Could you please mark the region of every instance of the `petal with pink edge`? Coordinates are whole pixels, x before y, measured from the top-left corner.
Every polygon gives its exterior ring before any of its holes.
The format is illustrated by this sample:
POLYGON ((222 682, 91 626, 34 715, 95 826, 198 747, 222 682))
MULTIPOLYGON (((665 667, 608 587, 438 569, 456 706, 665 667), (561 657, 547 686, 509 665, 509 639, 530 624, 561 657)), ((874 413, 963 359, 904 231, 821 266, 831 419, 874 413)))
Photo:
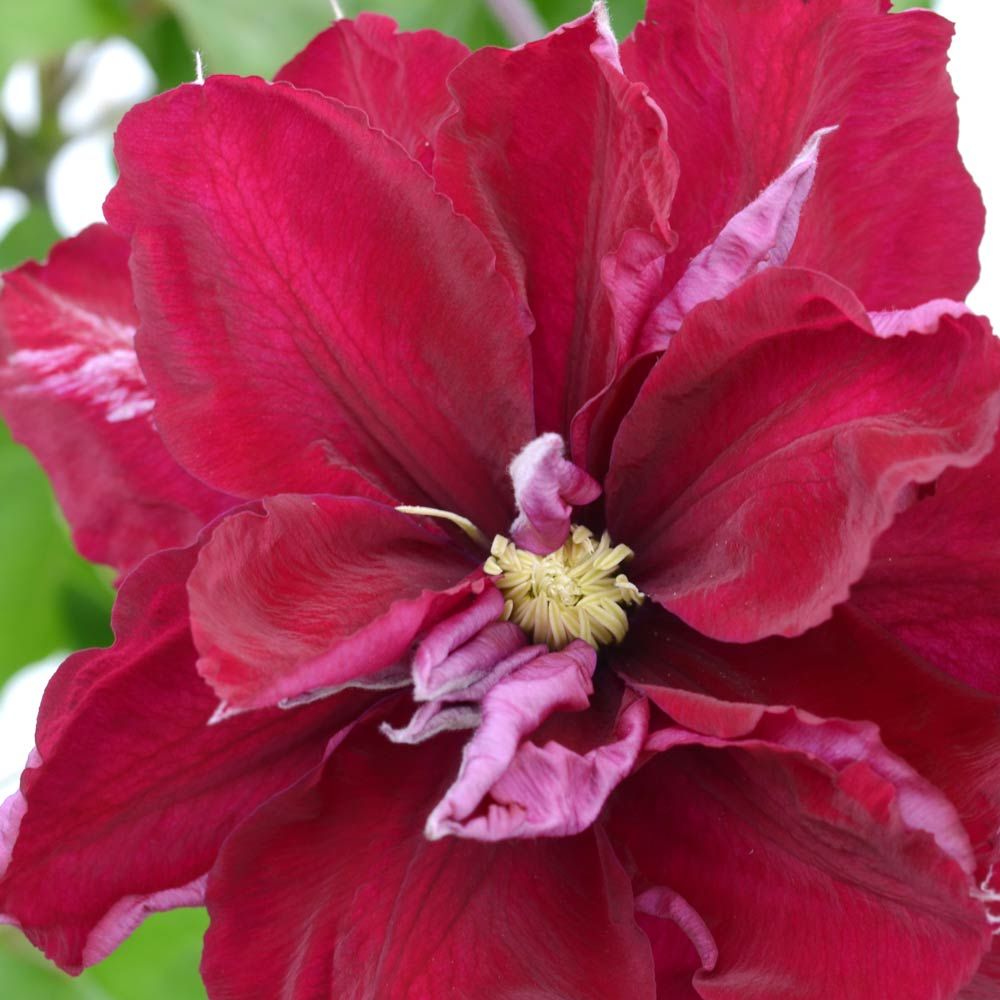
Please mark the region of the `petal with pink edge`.
POLYGON ((979 274, 977 252, 984 226, 983 203, 958 154, 956 102, 947 71, 947 52, 954 26, 928 10, 889 15, 882 0, 767 0, 739 4, 728 0, 650 0, 645 21, 622 47, 622 60, 629 77, 646 82, 670 123, 670 138, 681 166, 672 219, 681 241, 669 264, 674 282, 694 255, 711 242, 729 219, 786 167, 810 133, 832 124, 840 128, 824 145, 813 194, 805 207, 790 264, 827 272, 853 289, 869 309, 910 308, 933 296, 963 300, 979 274))
POLYGON ((540 839, 510 844, 475 844, 453 839, 432 843, 423 837, 422 820, 446 788, 462 742, 452 734, 415 747, 395 747, 370 727, 359 727, 330 758, 322 772, 262 809, 229 840, 209 884, 210 925, 202 971, 212 1000, 272 1000, 276 995, 302 1000, 324 997, 377 997, 381 1000, 467 1000, 571 997, 575 1000, 653 1000, 655 993, 648 943, 635 923, 630 882, 599 829, 556 841, 540 839))
POLYGON ((606 488, 609 531, 637 552, 629 574, 642 590, 705 634, 731 641, 750 641, 772 634, 795 635, 825 620, 865 570, 874 543, 908 498, 912 482, 929 483, 950 466, 974 466, 991 447, 1000 408, 1000 346, 982 319, 942 317, 937 332, 879 338, 857 299, 832 280, 812 272, 775 268, 761 272, 722 301, 705 303, 692 313, 646 380, 615 441, 606 488))
POLYGON ((118 129, 116 147, 122 177, 105 206, 110 222, 133 240, 132 268, 142 325, 137 349, 157 402, 157 423, 173 451, 205 479, 250 498, 279 493, 356 493, 364 482, 403 502, 443 508, 469 517, 486 532, 503 530, 513 515, 507 464, 533 434, 529 348, 525 320, 484 236, 433 189, 431 178, 396 142, 368 126, 362 114, 310 91, 255 80, 218 77, 165 94, 130 111, 118 129))
POLYGON ((407 680, 409 650, 420 633, 477 605, 485 591, 495 589, 477 570, 473 556, 451 544, 443 533, 433 533, 411 517, 365 499, 281 495, 264 502, 264 514, 249 511, 226 518, 202 550, 188 584, 192 633, 200 654, 197 668, 222 701, 220 716, 272 705, 347 684, 378 681, 391 668, 399 666, 402 684, 407 680))
POLYGON ((21 791, 26 810, 18 823, 9 865, 0 880, 0 912, 63 969, 75 973, 106 955, 152 910, 201 903, 202 878, 214 863, 219 847, 235 826, 271 796, 292 784, 322 759, 330 736, 362 713, 376 698, 368 692, 352 692, 291 712, 269 710, 208 727, 217 698, 198 675, 187 620, 186 576, 194 565, 196 549, 160 553, 147 559, 125 582, 114 615, 117 642, 113 648, 76 654, 61 668, 43 701, 37 736, 39 757, 22 778, 21 791))
POLYGON ((821 129, 812 135, 788 168, 751 202, 728 220, 716 239, 695 257, 670 292, 652 311, 634 348, 638 354, 665 349, 686 315, 703 302, 724 297, 752 275, 765 268, 785 265, 794 244, 803 207, 812 189, 818 165, 821 141, 837 128, 833 126, 821 129))
POLYGON ((76 237, 56 245, 47 264, 28 263, 4 276, 0 304, 0 407, 15 436, 36 454, 48 474, 72 528, 75 544, 87 558, 126 571, 151 551, 189 543, 205 523, 236 502, 193 479, 167 452, 152 421, 153 400, 140 371, 133 344, 137 323, 128 268, 128 243, 105 226, 92 226, 76 237))
POLYGON ((817 719, 813 738, 797 743, 799 723, 783 716, 781 724, 734 743, 681 730, 664 730, 651 736, 651 744, 664 750, 618 790, 609 803, 612 837, 650 883, 671 888, 694 910, 719 951, 713 968, 706 961, 692 981, 703 1000, 770 1000, 783 995, 802 1000, 885 1000, 926 1000, 929 996, 950 997, 973 975, 992 941, 982 905, 971 896, 972 883, 960 864, 925 830, 908 824, 895 783, 864 757, 838 759, 839 736, 830 736, 817 719))
POLYGON ((567 434, 574 412, 607 384, 614 365, 611 314, 600 276, 604 256, 616 250, 628 229, 641 229, 672 240, 668 219, 678 170, 662 116, 641 85, 631 83, 622 75, 615 39, 599 12, 569 24, 543 39, 511 51, 483 49, 470 56, 449 78, 459 110, 439 130, 434 163, 435 180, 460 211, 479 225, 496 249, 499 268, 522 294, 537 324, 531 340, 538 430, 567 434))
POLYGON ((793 705, 812 714, 876 724, 883 745, 946 795, 958 812, 976 856, 976 882, 984 882, 1000 853, 1000 711, 996 700, 940 672, 849 605, 838 609, 831 621, 795 639, 776 638, 750 644, 725 644, 699 635, 653 604, 644 605, 616 658, 616 667, 634 684, 673 690, 671 709, 687 728, 725 738, 738 737, 755 726, 763 705, 793 705))
POLYGON ((926 495, 901 515, 877 543, 867 573, 851 591, 851 602, 938 666, 971 685, 1000 696, 1000 451, 997 447, 975 468, 947 471, 926 495))
POLYGON ((463 43, 434 31, 398 32, 396 22, 382 15, 363 12, 353 19, 339 19, 278 72, 276 79, 287 81, 298 87, 313 89, 364 111, 373 126, 383 130, 402 145, 409 154, 429 168, 433 158, 433 141, 438 125, 455 105, 445 82, 449 74, 469 53, 463 43))

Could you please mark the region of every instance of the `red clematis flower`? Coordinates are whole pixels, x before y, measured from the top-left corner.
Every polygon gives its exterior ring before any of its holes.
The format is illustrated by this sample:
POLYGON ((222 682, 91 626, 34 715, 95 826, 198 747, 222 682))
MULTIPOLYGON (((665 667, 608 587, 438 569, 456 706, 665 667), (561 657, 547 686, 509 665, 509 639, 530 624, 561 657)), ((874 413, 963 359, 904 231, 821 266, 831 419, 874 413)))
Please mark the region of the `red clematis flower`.
POLYGON ((382 16, 337 22, 285 68, 276 83, 216 76, 133 109, 117 134, 121 178, 106 207, 108 221, 7 277, 1 301, 3 412, 50 469, 81 547, 123 570, 113 648, 71 656, 48 689, 22 790, 0 812, 0 913, 70 973, 102 958, 151 911, 206 902, 212 919, 202 969, 212 1000, 355 997, 777 1000, 986 998, 1000 991, 1000 964, 991 951, 1000 811, 999 509, 995 499, 1000 343, 960 302, 974 282, 983 208, 955 150, 955 103, 944 68, 950 26, 927 11, 891 16, 882 0, 658 0, 619 52, 601 9, 531 46, 472 53, 434 33, 401 34, 382 16))

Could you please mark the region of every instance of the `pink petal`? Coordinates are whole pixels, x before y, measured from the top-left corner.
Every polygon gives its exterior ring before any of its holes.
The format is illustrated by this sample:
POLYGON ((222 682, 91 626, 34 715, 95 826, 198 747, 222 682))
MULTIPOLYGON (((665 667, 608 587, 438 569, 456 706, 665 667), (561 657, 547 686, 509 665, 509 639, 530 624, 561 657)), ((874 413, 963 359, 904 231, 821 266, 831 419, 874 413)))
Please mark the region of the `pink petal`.
POLYGON ((877 336, 893 336, 904 335, 910 332, 931 333, 937 332, 944 317, 958 318, 971 314, 969 308, 962 303, 947 299, 937 299, 911 309, 879 311, 870 313, 869 318, 877 336))
POLYGON ((45 467, 72 528, 77 547, 90 559, 126 571, 151 551, 189 543, 203 525, 235 501, 197 482, 166 452, 152 420, 153 399, 140 372, 133 345, 137 322, 128 269, 128 244, 105 226, 92 226, 77 237, 56 245, 47 264, 28 263, 5 276, 0 301, 0 407, 16 438, 32 449, 45 467))
POLYGON ((974 468, 948 471, 935 483, 933 492, 906 510, 876 544, 868 571, 851 592, 851 602, 939 667, 971 685, 1000 696, 1000 451, 997 447, 974 468))
POLYGON ((655 232, 669 242, 672 238, 668 218, 677 171, 661 113, 647 98, 645 87, 629 83, 621 73, 616 44, 605 21, 593 14, 567 25, 544 39, 511 51, 483 48, 457 67, 449 82, 459 109, 439 130, 433 171, 439 187, 487 234, 496 251, 500 270, 521 294, 537 323, 532 339, 538 429, 566 434, 574 412, 608 383, 614 362, 611 315, 601 279, 602 262, 631 228, 655 232))
POLYGON ((670 138, 681 165, 672 219, 681 241, 669 264, 675 281, 691 258, 710 243, 732 215, 784 169, 810 133, 834 123, 841 128, 825 142, 813 194, 804 209, 790 264, 824 271, 852 288, 869 309, 914 308, 930 296, 963 300, 978 277, 977 249, 983 232, 983 203, 958 154, 955 99, 945 65, 953 25, 928 11, 888 16, 886 4, 872 0, 770 0, 765 4, 739 4, 726 0, 650 0, 645 21, 622 47, 622 61, 631 79, 646 81, 670 124, 670 138))
POLYGON ((706 303, 693 312, 645 382, 618 435, 606 484, 610 534, 637 551, 629 575, 642 590, 704 633, 731 641, 749 641, 771 634, 794 635, 825 620, 864 571, 876 538, 890 525, 914 482, 930 482, 949 466, 972 466, 990 449, 1000 409, 1000 346, 976 317, 942 318, 937 333, 878 338, 857 300, 835 282, 815 273, 775 268, 757 274, 723 301, 706 303))
POLYGON ((492 585, 477 571, 473 559, 405 514, 364 499, 281 496, 264 501, 264 514, 249 512, 234 515, 220 525, 202 551, 189 582, 192 630, 200 655, 197 668, 224 704, 221 714, 274 705, 313 692, 380 677, 390 667, 407 665, 409 650, 419 634, 451 615, 461 613, 492 585))
POLYGON ((28 808, 19 822, 9 866, 0 880, 0 912, 63 969, 74 973, 105 956, 153 910, 200 903, 202 878, 212 865, 221 844, 239 822, 321 760, 330 735, 362 713, 375 697, 365 692, 351 692, 293 712, 270 710, 209 727, 217 700, 195 671, 195 653, 188 630, 185 580, 195 562, 196 548, 152 555, 125 581, 115 612, 116 646, 78 654, 61 666, 43 701, 37 736, 39 757, 22 778, 21 793, 28 808))
POLYGON ((698 995, 713 1000, 771 1000, 782 995, 804 1000, 951 997, 972 976, 991 941, 981 904, 970 896, 972 884, 964 869, 921 827, 910 826, 897 786, 865 757, 838 756, 847 723, 804 723, 815 730, 800 744, 802 717, 766 714, 763 729, 738 742, 692 734, 668 742, 666 730, 651 737, 651 743, 675 746, 647 764, 612 797, 610 828, 645 880, 674 890, 694 910, 718 951, 718 960, 693 976, 698 995))
POLYGON ((539 554, 546 554, 560 548, 569 535, 571 518, 574 506, 583 506, 597 499, 601 492, 600 484, 579 467, 563 458, 564 444, 559 434, 547 433, 533 440, 515 458, 509 467, 519 514, 511 528, 511 538, 520 547, 539 554))
POLYGON ((630 882, 599 830, 564 839, 485 845, 451 839, 432 844, 423 837, 422 819, 444 791, 462 741, 449 735, 416 747, 394 747, 372 728, 358 727, 317 775, 263 809, 230 840, 212 878, 207 897, 211 922, 202 971, 212 1000, 304 1000, 321 997, 369 997, 381 1000, 484 1000, 505 997, 571 997, 575 1000, 654 1000, 649 945, 635 924, 630 882))
POLYGON ((374 127, 382 129, 429 169, 433 156, 432 143, 438 124, 453 109, 453 101, 445 82, 451 70, 468 55, 468 49, 458 41, 435 31, 398 32, 396 23, 389 17, 363 12, 354 19, 341 19, 314 39, 307 48, 280 70, 275 79, 288 81, 298 87, 312 89, 364 111, 374 127))
POLYGON ((811 192, 817 169, 821 140, 835 130, 836 126, 818 130, 809 139, 787 169, 750 203, 728 220, 718 236, 695 257, 667 296, 652 312, 634 349, 638 354, 665 349, 686 315, 703 302, 724 297, 755 273, 768 267, 783 266, 787 260, 797 235, 802 208, 811 192))
MULTIPOLYGON (((419 701, 447 700, 474 700, 481 685, 489 679, 494 680, 548 650, 543 646, 527 647, 525 632, 512 622, 495 621, 482 627, 475 636, 426 669, 422 668, 421 653, 425 650, 426 639, 421 643, 414 657, 414 698, 419 701), (497 668, 501 663, 506 665, 504 672, 498 675, 497 668)), ((447 621, 441 627, 447 627, 447 621)))
POLYGON ((242 495, 368 491, 458 512, 487 532, 506 529, 513 509, 506 465, 534 432, 531 410, 530 360, 525 321, 484 237, 434 190, 429 176, 393 141, 365 124, 363 116, 311 91, 217 76, 202 86, 186 86, 132 109, 118 130, 116 146, 122 177, 107 203, 108 217, 133 243, 132 263, 142 324, 138 351, 157 400, 157 422, 172 449, 203 477, 242 495))
POLYGON ((427 820, 426 835, 431 839, 462 834, 484 840, 505 839, 514 834, 523 812, 514 802, 502 803, 483 821, 469 821, 486 796, 511 765, 524 740, 556 711, 585 711, 593 689, 591 678, 597 662, 594 649, 577 639, 561 651, 546 654, 530 661, 487 692, 481 702, 482 723, 462 752, 462 764, 458 777, 427 820))

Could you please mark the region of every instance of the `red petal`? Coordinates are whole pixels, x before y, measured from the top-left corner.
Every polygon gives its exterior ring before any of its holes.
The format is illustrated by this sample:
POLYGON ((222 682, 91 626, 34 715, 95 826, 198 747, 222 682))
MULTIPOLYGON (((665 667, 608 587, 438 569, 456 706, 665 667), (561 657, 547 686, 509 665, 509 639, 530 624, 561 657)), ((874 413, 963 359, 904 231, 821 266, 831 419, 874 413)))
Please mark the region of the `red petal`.
POLYGON ((117 150, 122 176, 106 207, 113 224, 132 235, 136 293, 143 324, 138 350, 156 398, 158 424, 173 450, 204 477, 248 497, 284 492, 321 493, 357 490, 360 476, 398 499, 458 511, 489 532, 507 528, 513 510, 506 465, 532 434, 529 349, 520 313, 483 236, 432 189, 431 179, 396 143, 366 126, 361 115, 315 93, 255 80, 219 77, 174 91, 130 111, 118 131, 117 150))
POLYGON ((910 829, 902 820, 892 785, 862 761, 834 767, 812 753, 784 748, 771 734, 734 746, 676 748, 658 756, 622 786, 611 801, 610 828, 645 880, 678 892, 703 919, 719 951, 714 970, 697 972, 694 985, 705 1000, 773 1000, 780 995, 805 1000, 916 1000, 952 996, 974 973, 991 939, 981 905, 971 898, 968 876, 922 831, 910 829))
MULTIPOLYGON (((412 518, 365 499, 285 496, 265 501, 265 515, 248 512, 226 518, 203 549, 189 583, 193 635, 201 656, 197 667, 223 702, 224 712, 265 707, 310 693, 359 681, 379 685, 377 675, 401 661, 419 633, 467 605, 489 584, 475 572, 475 562, 441 535, 434 535, 412 518)), ((404 669, 401 683, 409 683, 409 673, 404 669)))
POLYGON ((936 483, 933 492, 902 514, 876 545, 867 573, 851 591, 851 601, 935 664, 976 687, 1000 696, 1000 448, 972 469, 947 471, 936 483))
POLYGON ((137 323, 128 268, 128 244, 106 226, 93 226, 77 237, 56 245, 47 264, 28 263, 4 277, 0 306, 0 406, 16 437, 34 451, 50 476, 82 554, 123 571, 156 549, 188 544, 204 524, 234 501, 204 486, 176 464, 163 446, 152 420, 153 405, 132 346, 137 323))
POLYGON ((799 236, 790 263, 825 271, 852 287, 870 309, 912 307, 931 297, 963 299, 978 277, 977 250, 984 227, 983 203, 958 154, 955 99, 945 66, 953 25, 925 11, 889 16, 875 0, 772 0, 748 5, 722 0, 651 0, 646 17, 621 52, 629 76, 647 82, 667 117, 681 169, 672 220, 682 240, 669 266, 677 277, 689 259, 713 238, 725 222, 783 170, 810 133, 823 126, 841 126, 824 147, 814 191, 803 213, 799 236))
POLYGON ((653 605, 642 609, 615 661, 620 670, 634 681, 696 692, 714 699, 714 716, 686 722, 704 731, 709 723, 720 736, 736 735, 753 722, 758 705, 792 705, 821 717, 875 722, 884 745, 947 795, 962 819, 977 858, 976 881, 984 880, 1000 846, 1000 715, 996 701, 939 672, 849 607, 839 609, 831 621, 795 639, 773 639, 747 645, 725 644, 706 639, 653 605))
POLYGON ((653 1000, 650 948, 635 923, 629 881, 597 829, 572 838, 491 845, 423 839, 423 820, 448 785, 462 742, 447 734, 417 747, 394 747, 367 726, 359 728, 334 752, 323 772, 263 809, 228 842, 210 883, 208 903, 212 920, 202 969, 212 1000, 306 1000, 362 996, 390 1000, 480 1000, 505 997, 571 997, 575 1000, 653 1000))
POLYGON ((432 143, 438 124, 455 107, 445 82, 451 70, 468 55, 468 50, 461 42, 431 30, 398 33, 395 20, 381 15, 361 12, 356 19, 341 19, 314 39, 307 48, 280 70, 275 79, 288 81, 298 87, 313 89, 364 111, 372 125, 392 136, 413 156, 429 168, 433 157, 432 143))
POLYGON ((677 172, 674 157, 667 144, 662 114, 647 100, 645 87, 629 83, 620 72, 615 41, 597 16, 587 16, 540 41, 512 51, 485 49, 475 53, 452 74, 450 83, 460 110, 441 127, 436 147, 435 176, 441 189, 486 232, 497 251, 499 267, 525 298, 538 324, 532 339, 537 417, 540 429, 566 434, 575 410, 607 384, 615 362, 610 309, 601 279, 602 262, 633 226, 669 236, 668 215, 677 172))
POLYGON ((1000 346, 977 317, 942 318, 938 332, 876 337, 860 304, 843 287, 816 273, 776 268, 760 273, 721 302, 708 302, 692 313, 644 384, 616 439, 606 486, 610 532, 638 553, 629 575, 642 589, 705 634, 733 641, 749 641, 771 634, 794 635, 826 619, 865 570, 874 540, 890 525, 911 483, 933 481, 948 465, 971 466, 990 448, 1000 407, 1000 346))
POLYGON ((113 619, 118 640, 112 649, 77 654, 61 668, 45 697, 37 737, 42 766, 25 772, 21 787, 28 803, 8 871, 0 881, 0 912, 20 925, 31 940, 67 971, 76 972, 110 952, 152 910, 198 902, 198 879, 208 871, 223 840, 243 817, 319 763, 331 735, 362 712, 374 696, 356 691, 291 712, 267 711, 208 727, 217 698, 198 675, 187 623, 186 577, 195 562, 196 549, 153 555, 126 580, 113 619))

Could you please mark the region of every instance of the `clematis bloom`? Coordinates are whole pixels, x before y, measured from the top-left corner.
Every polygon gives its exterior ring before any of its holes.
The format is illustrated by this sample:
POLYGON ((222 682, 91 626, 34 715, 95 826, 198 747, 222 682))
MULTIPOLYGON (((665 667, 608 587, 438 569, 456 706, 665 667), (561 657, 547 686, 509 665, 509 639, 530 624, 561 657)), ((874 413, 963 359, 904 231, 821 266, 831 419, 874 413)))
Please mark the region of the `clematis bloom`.
POLYGON ((216 76, 135 107, 117 132, 120 179, 97 226, 7 277, 0 303, 0 401, 15 431, 48 466, 81 549, 122 571, 113 647, 71 656, 48 688, 22 788, 0 811, 0 916, 71 973, 102 959, 152 911, 205 903, 211 916, 202 972, 212 1000, 355 997, 775 1000, 987 998, 1000 989, 991 933, 1000 916, 994 873, 1000 815, 998 451, 1000 344, 961 301, 976 280, 983 207, 955 149, 955 103, 944 68, 950 26, 926 11, 891 16, 882 0, 657 0, 620 50, 601 8, 532 45, 472 53, 433 32, 402 34, 383 16, 338 21, 269 82, 216 76))

